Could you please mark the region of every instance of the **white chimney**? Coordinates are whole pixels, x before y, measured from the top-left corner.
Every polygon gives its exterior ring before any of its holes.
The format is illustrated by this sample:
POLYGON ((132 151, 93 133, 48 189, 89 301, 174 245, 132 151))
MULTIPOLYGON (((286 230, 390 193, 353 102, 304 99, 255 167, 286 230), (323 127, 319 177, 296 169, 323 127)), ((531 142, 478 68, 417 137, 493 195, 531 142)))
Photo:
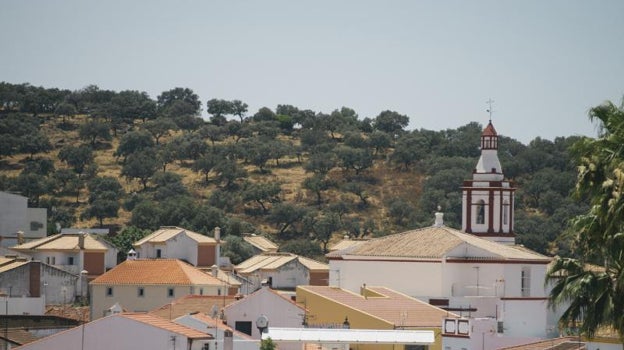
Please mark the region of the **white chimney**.
POLYGON ((443 218, 444 214, 444 213, 441 212, 441 208, 442 207, 438 206, 438 211, 434 214, 435 216, 434 227, 440 227, 444 226, 443 218))

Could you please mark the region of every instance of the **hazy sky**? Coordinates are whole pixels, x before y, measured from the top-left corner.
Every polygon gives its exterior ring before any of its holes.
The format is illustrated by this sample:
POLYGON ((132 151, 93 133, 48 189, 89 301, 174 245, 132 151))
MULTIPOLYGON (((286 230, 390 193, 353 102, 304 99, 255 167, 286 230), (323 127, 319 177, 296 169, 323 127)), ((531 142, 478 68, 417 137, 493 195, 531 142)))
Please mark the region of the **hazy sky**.
POLYGON ((128 89, 146 91, 154 98, 172 87, 190 87, 200 96, 203 104, 210 98, 239 99, 249 104, 251 114, 264 105, 274 109, 277 104, 291 104, 304 109, 326 112, 348 105, 362 117, 374 117, 387 108, 410 116, 410 128, 440 129, 455 128, 472 121, 487 123, 486 100, 494 99, 493 121, 499 133, 526 143, 538 136, 549 138, 581 134, 595 136, 595 129, 586 116, 589 108, 609 99, 619 104, 624 96, 624 1, 525 0, 511 1, 361 1, 270 1, 176 1, 0 0, 0 81, 76 90, 91 84, 118 91, 128 89))

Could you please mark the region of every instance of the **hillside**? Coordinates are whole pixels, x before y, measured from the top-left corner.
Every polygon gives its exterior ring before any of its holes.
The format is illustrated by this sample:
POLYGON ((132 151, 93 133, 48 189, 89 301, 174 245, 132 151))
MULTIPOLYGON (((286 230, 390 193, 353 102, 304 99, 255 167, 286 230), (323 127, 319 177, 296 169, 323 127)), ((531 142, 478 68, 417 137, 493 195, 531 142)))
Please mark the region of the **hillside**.
MULTIPOLYGON (((409 118, 394 111, 384 111, 375 118, 360 120, 354 110, 344 107, 327 115, 282 104, 274 110, 264 107, 252 116, 246 116, 246 105, 240 101, 209 100, 206 108, 212 116, 208 122, 198 118, 199 100, 190 90, 178 88, 165 92, 155 102, 143 93, 103 91, 93 87, 73 92, 64 92, 55 104, 26 108, 23 102, 12 101, 1 92, 17 88, 6 84, 0 86, 0 150, 0 190, 20 193, 30 198, 31 206, 48 207, 50 234, 58 227, 110 227, 115 234, 130 226, 147 231, 163 225, 177 225, 210 235, 217 225, 231 238, 246 233, 267 234, 286 250, 320 258, 330 243, 346 235, 357 237, 379 236, 432 224, 435 207, 442 206, 446 225, 458 228, 461 223, 461 183, 470 176, 479 156, 479 139, 483 126, 476 122, 444 131, 404 130, 409 118)), ((502 135, 499 154, 506 176, 514 180, 518 188, 516 203, 516 230, 519 242, 542 253, 552 254, 567 247, 565 242, 555 242, 569 219, 585 207, 569 199, 576 174, 567 149, 577 138, 561 138, 551 141, 537 138, 527 146, 502 135)))

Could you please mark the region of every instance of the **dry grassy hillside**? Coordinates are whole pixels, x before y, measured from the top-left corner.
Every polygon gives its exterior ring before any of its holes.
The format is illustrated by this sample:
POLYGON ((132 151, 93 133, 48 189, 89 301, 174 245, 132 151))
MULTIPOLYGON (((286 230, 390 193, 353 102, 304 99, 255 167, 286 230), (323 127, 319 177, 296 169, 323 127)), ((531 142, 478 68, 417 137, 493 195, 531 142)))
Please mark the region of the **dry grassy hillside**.
MULTIPOLYGON (((371 180, 365 185, 369 203, 368 207, 354 206, 356 212, 348 214, 373 219, 380 227, 389 228, 385 204, 388 199, 399 197, 416 204, 421 188, 423 178, 417 170, 403 171, 390 165, 383 159, 376 159, 373 167, 363 174, 371 180)), ((273 159, 268 162, 268 172, 260 172, 254 165, 245 165, 249 181, 278 181, 282 183, 281 199, 303 206, 316 207, 314 194, 302 188, 303 180, 312 175, 306 172, 296 157, 281 158, 278 167, 273 159)), ((142 192, 142 185, 136 180, 128 180, 121 177, 122 163, 114 155, 122 135, 120 132, 112 141, 98 142, 95 152, 95 161, 98 170, 97 175, 114 177, 119 179, 127 194, 142 192)), ((64 145, 78 145, 85 142, 78 137, 78 126, 86 121, 86 117, 73 117, 71 123, 75 126, 69 130, 63 130, 60 126, 61 120, 48 118, 41 127, 53 146, 49 152, 34 155, 38 158, 47 157, 53 160, 56 169, 68 167, 58 159, 58 152, 64 145)), ((213 183, 206 184, 202 174, 192 171, 192 161, 175 161, 167 166, 167 171, 174 172, 182 176, 184 184, 195 199, 201 202, 205 201, 216 187, 213 183)), ((13 177, 18 175, 27 159, 27 155, 21 154, 0 160, 0 169, 3 174, 13 177)), ((76 227, 98 227, 97 219, 81 220, 80 215, 86 208, 89 194, 85 187, 80 192, 76 206, 76 227)), ((264 221, 263 217, 252 217, 245 214, 243 208, 238 208, 235 212, 227 215, 235 216, 252 223, 262 231, 269 233, 274 232, 276 228, 264 221)), ((326 192, 323 199, 325 205, 340 200, 356 203, 360 200, 355 195, 333 188, 326 192)), ((131 213, 121 208, 117 218, 104 219, 105 224, 123 227, 130 223, 131 213)), ((335 167, 328 175, 338 184, 344 181, 345 175, 341 169, 335 167)), ((69 203, 75 203, 76 198, 60 198, 69 203)), ((161 144, 176 135, 171 135, 162 139, 161 144)), ((228 138, 222 142, 234 142, 228 138)))

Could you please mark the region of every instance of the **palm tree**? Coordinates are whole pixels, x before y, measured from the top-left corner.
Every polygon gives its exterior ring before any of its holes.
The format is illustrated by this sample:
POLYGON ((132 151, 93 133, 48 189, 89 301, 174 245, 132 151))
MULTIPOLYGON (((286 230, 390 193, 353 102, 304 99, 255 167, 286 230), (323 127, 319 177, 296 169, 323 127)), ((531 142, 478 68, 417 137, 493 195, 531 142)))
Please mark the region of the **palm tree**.
POLYGON ((610 328, 617 332, 624 344, 624 105, 618 107, 609 101, 590 110, 590 120, 600 122, 600 135, 597 139, 585 138, 578 141, 571 150, 578 163, 578 177, 576 187, 576 195, 580 198, 589 200, 590 206, 588 213, 578 216, 571 221, 571 232, 574 236, 576 258, 556 258, 548 270, 546 283, 551 284, 550 301, 551 308, 565 307, 559 323, 565 326, 578 325, 580 333, 592 338, 600 328, 610 328))

